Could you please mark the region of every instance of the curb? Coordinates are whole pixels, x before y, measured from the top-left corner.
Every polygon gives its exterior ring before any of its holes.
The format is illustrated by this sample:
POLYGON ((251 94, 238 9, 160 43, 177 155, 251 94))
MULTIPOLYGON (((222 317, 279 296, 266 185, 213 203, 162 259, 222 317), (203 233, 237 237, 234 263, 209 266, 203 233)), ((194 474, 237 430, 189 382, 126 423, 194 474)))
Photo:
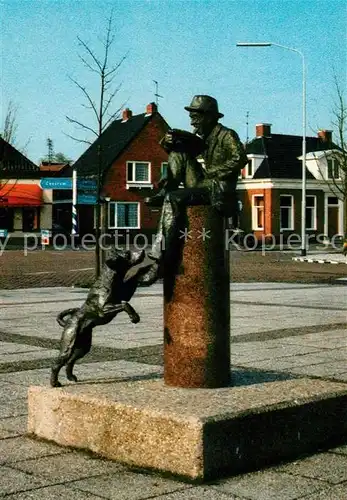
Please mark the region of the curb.
POLYGON ((293 257, 292 259, 293 261, 302 262, 316 263, 325 264, 347 264, 347 260, 345 261, 340 261, 328 259, 313 258, 301 257, 293 257))

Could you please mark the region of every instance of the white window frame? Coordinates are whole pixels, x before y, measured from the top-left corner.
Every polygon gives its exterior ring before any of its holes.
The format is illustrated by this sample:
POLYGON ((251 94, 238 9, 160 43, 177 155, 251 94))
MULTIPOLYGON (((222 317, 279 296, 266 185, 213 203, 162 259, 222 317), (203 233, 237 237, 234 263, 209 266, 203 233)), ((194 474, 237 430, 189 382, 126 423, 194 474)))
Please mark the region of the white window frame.
POLYGON ((317 230, 317 196, 315 195, 307 195, 306 198, 306 212, 305 216, 306 224, 306 229, 309 230, 317 230), (307 211, 309 210, 313 211, 312 219, 313 221, 313 227, 309 227, 307 224, 308 219, 307 215, 307 211), (313 198, 314 202, 313 206, 312 207, 308 206, 307 201, 308 198, 313 198))
POLYGON ((111 201, 108 205, 108 213, 107 217, 108 223, 108 228, 111 229, 140 229, 140 203, 138 202, 128 201, 111 201), (117 206, 119 204, 123 205, 128 204, 136 204, 137 206, 137 226, 118 226, 117 213, 118 215, 117 206), (110 217, 111 205, 115 205, 115 218, 111 225, 111 222, 110 217))
POLYGON ((145 161, 135 160, 137 161, 127 161, 126 164, 126 186, 128 190, 129 188, 130 187, 154 187, 151 183, 151 162, 145 161), (132 165, 132 168, 133 178, 135 178, 136 170, 136 164, 140 164, 138 163, 145 164, 148 166, 148 179, 145 181, 128 180, 128 170, 130 165, 132 165))
POLYGON ((280 231, 283 231, 294 230, 294 196, 290 194, 281 193, 280 198, 280 231), (282 216, 281 218, 282 212, 282 208, 286 208, 290 210, 290 223, 289 227, 282 227, 282 216), (281 205, 281 198, 283 197, 290 197, 291 199, 291 206, 287 206, 283 207, 281 205))
POLYGON ((252 196, 252 230, 264 230, 265 228, 265 198, 263 194, 255 194, 253 195, 252 196), (258 213, 260 208, 264 209, 263 210, 263 218, 264 224, 262 227, 257 225, 258 217, 258 213), (255 204, 256 198, 261 198, 263 201, 263 205, 257 205, 255 204))
POLYGON ((245 178, 253 178, 254 174, 254 159, 252 158, 248 158, 248 161, 244 168, 245 170, 244 169, 245 174, 245 178), (249 174, 249 170, 251 170, 251 174, 249 174))
POLYGON ((336 159, 337 158, 327 158, 327 179, 330 180, 340 180, 341 178, 340 174, 340 170, 338 162, 336 159), (329 176, 329 164, 331 161, 331 166, 332 176, 329 176), (333 175, 335 174, 335 169, 337 169, 338 176, 333 175))

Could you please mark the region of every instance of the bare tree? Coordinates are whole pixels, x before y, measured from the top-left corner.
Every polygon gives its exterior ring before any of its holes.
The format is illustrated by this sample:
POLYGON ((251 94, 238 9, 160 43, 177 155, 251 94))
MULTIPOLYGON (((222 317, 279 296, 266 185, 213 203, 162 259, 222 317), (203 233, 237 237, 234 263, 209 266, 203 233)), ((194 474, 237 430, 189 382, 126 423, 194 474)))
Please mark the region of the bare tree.
MULTIPOLYGON (((17 114, 18 110, 18 106, 10 99, 6 112, 0 135, 4 140, 14 146, 16 145, 16 135, 18 127, 17 114)), ((4 166, 2 160, 0 160, 0 188, 4 188, 7 184, 8 186, 9 179, 3 178, 4 166)), ((15 184, 11 184, 12 187, 15 184)), ((9 191, 13 188, 9 188, 9 191)))
POLYGON ((343 201, 344 213, 344 225, 343 230, 345 243, 347 240, 347 108, 344 94, 338 82, 335 76, 336 100, 333 110, 334 119, 333 124, 337 139, 338 150, 333 150, 332 157, 338 168, 340 182, 339 183, 333 174, 333 187, 334 191, 337 195, 337 197, 343 201))
MULTIPOLYGON (((87 133, 88 137, 92 136, 94 140, 98 139, 109 124, 118 117, 124 104, 113 111, 113 101, 120 89, 121 85, 116 86, 114 81, 118 70, 128 55, 123 56, 116 64, 110 62, 110 52, 115 40, 115 35, 113 32, 113 19, 111 14, 107 21, 105 36, 102 40, 103 50, 100 56, 94 51, 88 43, 78 37, 79 44, 82 49, 82 53, 79 57, 84 66, 91 72, 97 75, 99 86, 98 96, 95 99, 85 85, 70 76, 71 81, 75 84, 82 93, 86 102, 83 106, 91 111, 95 121, 95 127, 86 124, 75 118, 67 116, 67 120, 81 130, 87 133)), ((95 273, 98 278, 100 274, 101 262, 102 258, 100 247, 101 203, 101 193, 104 175, 103 162, 103 150, 99 141, 97 153, 98 157, 97 177, 96 214, 96 226, 95 273)), ((83 138, 83 139, 69 135, 73 139, 79 142, 91 145, 93 141, 89 139, 83 138)))
POLYGON ((18 127, 17 115, 18 111, 18 107, 11 99, 8 104, 7 111, 6 111, 2 129, 1 137, 9 143, 14 146, 16 145, 16 135, 18 127))

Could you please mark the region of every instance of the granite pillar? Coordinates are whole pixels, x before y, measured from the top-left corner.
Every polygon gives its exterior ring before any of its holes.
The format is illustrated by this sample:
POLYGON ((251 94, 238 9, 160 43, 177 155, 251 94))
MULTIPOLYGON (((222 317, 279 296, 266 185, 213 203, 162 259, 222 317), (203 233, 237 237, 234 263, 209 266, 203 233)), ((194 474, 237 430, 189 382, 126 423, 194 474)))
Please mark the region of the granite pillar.
POLYGON ((166 265, 164 276, 164 378, 166 385, 178 387, 212 388, 229 386, 230 380, 230 298, 229 255, 225 245, 225 219, 210 206, 187 207, 185 226, 189 232, 190 237, 185 240, 181 232, 176 253, 177 267, 166 265))

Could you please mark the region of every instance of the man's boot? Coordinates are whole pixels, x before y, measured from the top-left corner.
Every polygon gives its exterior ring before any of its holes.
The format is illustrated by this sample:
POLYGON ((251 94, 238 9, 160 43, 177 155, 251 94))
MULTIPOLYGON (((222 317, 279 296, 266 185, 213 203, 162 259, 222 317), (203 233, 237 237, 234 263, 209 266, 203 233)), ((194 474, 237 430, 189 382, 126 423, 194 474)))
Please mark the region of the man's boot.
POLYGON ((161 273, 160 264, 159 260, 155 259, 149 255, 147 256, 152 259, 153 263, 147 272, 143 275, 141 277, 138 282, 140 286, 150 286, 156 282, 161 276, 160 275, 161 273))

